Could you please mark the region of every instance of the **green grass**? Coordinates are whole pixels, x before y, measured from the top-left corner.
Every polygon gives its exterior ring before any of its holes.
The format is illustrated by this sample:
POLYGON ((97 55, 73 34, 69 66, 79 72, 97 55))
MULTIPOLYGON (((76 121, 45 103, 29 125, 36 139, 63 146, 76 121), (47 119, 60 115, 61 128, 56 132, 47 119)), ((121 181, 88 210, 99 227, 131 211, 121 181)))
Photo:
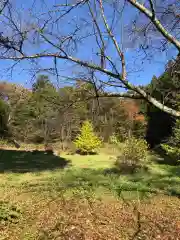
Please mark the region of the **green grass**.
POLYGON ((62 154, 61 157, 55 156, 51 154, 50 155, 46 155, 42 152, 36 154, 13 151, 5 151, 4 156, 2 155, 0 166, 1 174, 0 173, 1 181, 0 186, 26 186, 26 188, 34 186, 38 192, 38 187, 42 189, 45 188, 54 189, 68 191, 68 192, 75 189, 86 189, 97 192, 99 188, 114 194, 119 194, 120 191, 131 191, 148 192, 152 193, 159 192, 166 194, 180 194, 180 171, 179 166, 174 166, 152 163, 148 165, 148 171, 140 171, 135 174, 128 174, 124 175, 119 173, 114 166, 116 158, 115 156, 102 153, 98 155, 82 156, 76 154, 74 155, 70 155, 62 154))
MULTIPOLYGON (((161 196, 166 199, 164 196, 168 196, 173 199, 167 200, 156 200, 149 209, 150 213, 148 215, 152 213, 151 208, 164 206, 165 210, 161 210, 165 212, 167 207, 172 208, 172 213, 175 217, 176 210, 179 205, 179 200, 173 200, 175 196, 180 196, 180 170, 179 166, 173 166, 158 164, 152 161, 148 165, 148 171, 140 171, 134 174, 122 174, 113 167, 116 159, 116 155, 110 152, 107 155, 104 151, 98 155, 84 156, 63 154, 59 157, 52 154, 47 154, 38 151, 34 153, 30 152, 9 150, 1 150, 0 155, 0 200, 18 208, 22 212, 22 216, 17 220, 17 224, 12 226, 12 231, 7 227, 5 222, 3 226, 4 231, 9 234, 7 238, 0 238, 1 239, 16 239, 15 236, 19 239, 56 239, 51 234, 57 232, 51 228, 51 224, 47 223, 46 216, 52 217, 55 225, 57 219, 67 227, 70 223, 67 221, 74 221, 74 214, 78 215, 81 211, 85 211, 83 215, 87 217, 82 222, 82 226, 89 217, 88 212, 91 211, 98 213, 99 206, 104 206, 99 216, 103 216, 108 215, 108 219, 111 219, 111 212, 115 211, 112 215, 116 215, 117 210, 112 210, 114 206, 122 208, 122 200, 126 202, 127 207, 126 211, 134 211, 128 203, 135 204, 136 202, 144 204, 155 196, 161 196), (87 200, 91 208, 86 212, 87 204, 87 200), (73 216, 73 219, 67 220, 67 216, 73 216), (44 229, 47 224, 49 230, 44 229), (55 215, 59 210, 59 216, 55 215), (48 211, 50 205, 51 212, 48 211), (111 206, 109 211, 107 206, 111 206), (45 221, 44 224, 38 222, 45 221), (107 201, 108 205, 104 207, 107 201), (62 212, 64 212, 62 221, 62 212)), ((108 232, 103 235, 102 239, 112 239, 108 232)), ((132 235, 132 230, 134 227, 127 228, 128 234, 132 235)), ((9 210, 3 209, 5 216, 9 214, 9 210)), ((130 239, 128 236, 120 235, 122 239, 130 239)), ((120 239, 118 235, 113 239, 120 239)), ((116 222, 122 221, 120 220, 111 220, 116 222)), ((65 231, 63 226, 60 231, 65 231)), ((99 234, 96 239, 101 239, 99 234)), ((109 222, 106 228, 110 228, 109 222)), ((98 223, 93 223, 96 227, 98 223)), ((5 236, 5 232, 0 235, 5 236)), ((81 239, 79 235, 76 239, 81 239)), ((58 239, 67 239, 62 237, 58 239)), ((132 216, 130 212, 128 216, 132 216)), ((173 227, 168 228, 173 229, 173 227)))
POLYGON ((60 156, 71 161, 73 167, 76 168, 85 168, 96 169, 109 168, 113 167, 114 162, 115 158, 115 156, 109 155, 102 153, 98 155, 88 155, 82 156, 77 154, 73 155, 67 155, 63 154, 60 156))

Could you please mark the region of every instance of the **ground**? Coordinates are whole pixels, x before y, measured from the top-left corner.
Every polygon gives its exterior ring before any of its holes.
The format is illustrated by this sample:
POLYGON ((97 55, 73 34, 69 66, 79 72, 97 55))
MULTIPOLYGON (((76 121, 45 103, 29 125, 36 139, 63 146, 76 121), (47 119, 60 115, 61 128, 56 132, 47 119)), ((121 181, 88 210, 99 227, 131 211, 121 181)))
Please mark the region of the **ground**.
POLYGON ((63 240, 76 240, 80 239, 89 240, 110 239, 114 240, 145 239, 180 239, 180 170, 178 166, 172 166, 158 163, 152 159, 148 165, 148 171, 141 171, 134 174, 128 174, 124 175, 118 172, 114 167, 116 154, 112 152, 102 152, 98 155, 89 156, 85 156, 62 154, 59 156, 41 151, 32 152, 23 150, 19 151, 2 149, 0 155, 0 240, 8 239, 19 240, 46 240, 50 239, 63 240))

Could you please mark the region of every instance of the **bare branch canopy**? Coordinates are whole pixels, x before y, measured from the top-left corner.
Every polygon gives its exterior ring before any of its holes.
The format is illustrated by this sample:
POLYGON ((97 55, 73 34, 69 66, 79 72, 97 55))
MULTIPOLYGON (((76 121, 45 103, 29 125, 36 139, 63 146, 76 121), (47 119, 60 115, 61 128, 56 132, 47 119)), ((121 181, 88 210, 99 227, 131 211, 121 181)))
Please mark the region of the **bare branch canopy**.
MULTIPOLYGON (((119 91, 114 93, 110 91, 105 92, 103 96, 127 97, 137 99, 144 99, 163 111, 175 117, 180 117, 180 112, 165 105, 153 97, 140 86, 131 83, 128 73, 129 59, 126 54, 128 49, 123 41, 123 31, 125 31, 125 26, 129 25, 133 27, 136 22, 137 13, 143 15, 144 26, 140 29, 145 31, 143 38, 147 37, 147 32, 150 26, 153 30, 152 38, 156 41, 156 46, 161 50, 161 45, 166 46, 166 44, 171 45, 176 52, 180 52, 179 28, 180 20, 177 13, 174 16, 173 27, 162 23, 159 9, 170 8, 168 1, 164 7, 161 1, 148 0, 143 4, 136 0, 118 1, 109 2, 104 0, 80 0, 78 1, 65 1, 59 4, 51 4, 43 5, 43 12, 39 5, 39 11, 35 11, 34 7, 28 6, 29 15, 29 20, 23 22, 24 15, 17 9, 12 1, 6 1, 0 10, 2 21, 2 27, 3 31, 0 34, 0 61, 12 61, 19 62, 28 60, 32 61, 40 59, 52 59, 68 61, 86 69, 90 69, 105 76, 100 83, 107 87, 109 79, 114 79, 112 86, 122 85, 126 92, 119 91), (86 48, 88 54, 83 54, 79 51, 85 51, 86 48), (132 19, 128 20, 127 15, 132 15, 132 19), (7 27, 8 31, 4 31, 5 27, 7 27), (158 41, 154 34, 158 35, 158 41), (79 50, 83 47, 84 50, 79 50)), ((136 49, 145 50, 140 42, 136 49)), ((153 46, 150 41, 148 48, 153 46)), ((178 5, 178 0, 173 2, 178 5)), ((56 66, 56 74, 57 72, 57 64, 56 66)))

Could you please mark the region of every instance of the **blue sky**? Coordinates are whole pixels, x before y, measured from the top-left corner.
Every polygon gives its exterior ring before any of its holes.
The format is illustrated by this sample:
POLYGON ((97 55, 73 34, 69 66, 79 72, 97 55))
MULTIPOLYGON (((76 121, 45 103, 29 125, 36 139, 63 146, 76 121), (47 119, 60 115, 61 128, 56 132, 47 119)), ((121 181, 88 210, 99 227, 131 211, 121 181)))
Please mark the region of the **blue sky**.
MULTIPOLYGON (((137 84, 146 84, 151 81, 153 75, 158 76, 163 73, 166 64, 172 57, 176 55, 176 51, 162 52, 164 53, 159 52, 152 58, 149 61, 147 60, 142 63, 142 58, 138 57, 136 50, 131 48, 126 51, 125 55, 129 70, 131 67, 135 68, 134 62, 136 62, 140 71, 129 73, 128 78, 132 83, 137 84)), ((7 60, 0 60, 0 66, 1 70, 0 75, 1 80, 6 80, 10 82, 17 83, 25 86, 30 87, 32 83, 32 72, 27 71, 31 66, 27 61, 23 61, 19 64, 15 66, 12 72, 6 70, 14 63, 7 60)), ((30 16, 27 12, 34 2, 33 12, 37 14, 43 13, 45 11, 53 5, 60 3, 62 1, 45 1, 45 4, 39 0, 31 0, 27 1, 19 0, 14 1, 14 5, 17 9, 17 11, 20 11, 23 19, 28 22, 29 21, 33 21, 30 16)), ((78 51, 72 54, 73 56, 77 56, 82 59, 89 61, 94 60, 96 63, 97 59, 95 52, 94 42, 90 39, 86 41, 86 44, 79 45, 78 51)), ((60 75, 66 76, 72 76, 77 73, 78 70, 71 63, 63 62, 61 59, 58 63, 58 70, 60 75)), ((61 27, 63 32, 71 32, 73 29, 73 24, 68 24, 67 18, 63 23, 61 27)), ((44 68, 48 68, 52 66, 53 61, 50 59, 40 59, 40 65, 44 68)), ((78 12, 71 13, 70 17, 80 19, 80 15, 85 16, 85 10, 78 10, 78 12)), ((40 44, 39 49, 36 45, 35 50, 30 48, 32 46, 26 47, 26 51, 30 53, 37 51, 42 51, 44 46, 40 44)), ((108 51, 115 60, 116 58, 115 49, 110 44, 108 51)), ((127 19, 129 16, 134 14, 131 9, 127 9, 123 19, 127 19)), ((52 81, 55 82, 57 79, 51 76, 52 81)), ((126 24, 125 20, 123 24, 126 24)), ((105 9, 106 11, 109 9, 105 9)))

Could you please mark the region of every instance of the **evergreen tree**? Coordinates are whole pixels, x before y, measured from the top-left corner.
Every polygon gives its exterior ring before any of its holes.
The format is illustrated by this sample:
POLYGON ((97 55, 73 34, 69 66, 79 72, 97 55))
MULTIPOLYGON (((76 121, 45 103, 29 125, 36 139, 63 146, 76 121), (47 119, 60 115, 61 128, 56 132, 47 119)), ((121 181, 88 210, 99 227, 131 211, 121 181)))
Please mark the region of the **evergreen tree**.
POLYGON ((172 162, 171 163, 175 164, 179 164, 180 162, 180 122, 179 118, 176 122, 175 127, 173 129, 173 133, 172 135, 165 144, 161 144, 162 148, 164 149, 166 153, 170 158, 172 162))
MULTIPOLYGON (((178 110, 179 99, 180 89, 180 75, 175 74, 180 68, 179 60, 180 61, 179 57, 177 57, 176 61, 172 62, 173 61, 169 62, 165 71, 159 78, 153 77, 151 83, 147 87, 147 89, 152 96, 166 105, 175 109, 178 110)), ((174 127, 176 120, 175 118, 150 104, 144 103, 144 112, 147 118, 147 123, 148 121, 147 128, 146 139, 150 146, 153 147, 167 140, 171 136, 173 127, 174 127)))
POLYGON ((93 127, 91 123, 89 121, 85 121, 82 126, 80 133, 77 137, 74 143, 75 143, 77 150, 81 153, 87 154, 90 153, 96 152, 96 151, 101 145, 101 140, 95 135, 93 131, 93 127))

